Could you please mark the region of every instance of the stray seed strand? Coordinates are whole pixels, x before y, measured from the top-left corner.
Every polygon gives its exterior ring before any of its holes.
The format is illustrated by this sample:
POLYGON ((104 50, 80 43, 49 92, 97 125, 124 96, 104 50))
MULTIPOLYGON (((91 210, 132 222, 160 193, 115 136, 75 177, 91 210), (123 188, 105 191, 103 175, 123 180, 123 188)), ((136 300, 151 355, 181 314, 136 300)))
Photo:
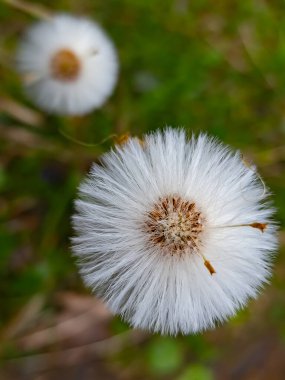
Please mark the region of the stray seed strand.
POLYGON ((253 171, 256 171, 256 166, 242 154, 241 155, 241 160, 244 165, 244 166, 253 171))
POLYGON ((264 232, 267 227, 268 224, 266 223, 262 223, 257 222, 250 224, 251 227, 259 229, 262 233, 264 232))
POLYGON ((205 266, 210 273, 212 275, 216 273, 216 271, 212 265, 209 260, 207 260, 205 256, 200 252, 197 252, 199 256, 203 259, 204 263, 205 266))
MULTIPOLYGON (((251 163, 246 159, 245 158, 243 154, 241 154, 241 158, 242 162, 246 168, 247 167, 250 170, 255 173, 256 177, 257 176, 261 183, 263 187, 263 191, 261 195, 260 194, 260 199, 261 199, 266 195, 267 189, 265 184, 261 176, 257 171, 256 166, 252 163, 251 163)), ((252 201, 252 199, 248 199, 243 195, 243 198, 248 201, 252 201)), ((243 191, 241 192, 243 193, 243 191)))
POLYGON ((231 225, 219 226, 215 226, 212 228, 226 228, 243 227, 250 227, 258 229, 263 233, 266 229, 268 225, 268 223, 252 222, 254 223, 244 224, 231 225))
POLYGON ((206 268, 207 268, 211 275, 212 275, 217 272, 215 270, 214 268, 209 261, 204 258, 204 264, 206 268))

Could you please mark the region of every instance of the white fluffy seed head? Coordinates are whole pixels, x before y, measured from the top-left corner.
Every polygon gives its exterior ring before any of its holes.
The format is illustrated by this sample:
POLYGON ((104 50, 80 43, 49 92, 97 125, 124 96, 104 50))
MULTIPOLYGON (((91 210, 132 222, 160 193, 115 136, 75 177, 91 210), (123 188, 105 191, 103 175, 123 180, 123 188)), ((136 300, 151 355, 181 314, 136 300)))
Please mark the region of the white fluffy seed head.
POLYGON ((276 229, 271 220, 273 209, 266 202, 263 185, 255 171, 245 166, 238 152, 234 153, 223 145, 203 134, 188 140, 183 130, 168 129, 163 132, 159 132, 146 136, 143 143, 134 138, 102 157, 102 165, 94 164, 89 176, 80 187, 73 223, 77 234, 72 243, 84 281, 98 296, 102 297, 113 312, 120 315, 133 326, 168 334, 193 333, 209 328, 231 316, 251 298, 256 296, 261 287, 269 279, 272 254, 276 247, 276 229))
POLYGON ((49 20, 38 22, 29 29, 19 47, 17 57, 18 69, 23 77, 26 90, 31 99, 41 108, 49 112, 60 114, 80 115, 89 112, 93 109, 101 106, 111 94, 117 81, 118 67, 117 55, 111 41, 97 24, 86 19, 63 14, 55 16, 49 20))

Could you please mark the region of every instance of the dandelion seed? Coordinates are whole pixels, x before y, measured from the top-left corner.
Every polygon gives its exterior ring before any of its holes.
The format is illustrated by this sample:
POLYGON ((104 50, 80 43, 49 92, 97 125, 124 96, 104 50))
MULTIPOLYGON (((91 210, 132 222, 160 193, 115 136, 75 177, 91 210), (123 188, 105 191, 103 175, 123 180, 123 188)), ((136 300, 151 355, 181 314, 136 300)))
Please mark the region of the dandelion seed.
POLYGON ((84 114, 101 106, 111 94, 116 83, 118 69, 117 56, 113 44, 97 24, 88 20, 63 14, 55 16, 49 20, 38 22, 29 29, 20 45, 17 57, 19 71, 22 75, 27 92, 30 97, 40 108, 52 113, 77 115, 84 114))
POLYGON ((270 275, 271 255, 276 247, 276 229, 271 220, 273 211, 264 198, 260 200, 261 184, 256 179, 256 173, 245 167, 238 153, 233 153, 226 147, 205 135, 188 140, 182 130, 167 129, 163 132, 159 132, 146 136, 142 145, 138 138, 132 138, 103 156, 101 165, 94 165, 88 178, 81 184, 73 220, 76 236, 73 241, 73 247, 84 281, 98 296, 102 297, 113 312, 120 315, 133 326, 167 334, 193 333, 209 328, 231 316, 251 298, 256 297, 262 285, 267 282, 270 275))

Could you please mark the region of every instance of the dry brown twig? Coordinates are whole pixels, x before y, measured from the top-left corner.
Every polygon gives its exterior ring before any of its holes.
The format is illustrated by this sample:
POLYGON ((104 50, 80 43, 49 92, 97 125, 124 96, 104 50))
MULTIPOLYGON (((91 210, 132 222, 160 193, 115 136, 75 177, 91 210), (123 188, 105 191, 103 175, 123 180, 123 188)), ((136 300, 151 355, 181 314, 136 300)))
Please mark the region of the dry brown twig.
POLYGON ((47 20, 51 19, 52 13, 49 11, 41 5, 37 4, 35 4, 20 0, 2 0, 3 2, 12 7, 19 10, 24 12, 34 17, 47 20))
POLYGON ((36 295, 30 299, 27 304, 25 304, 23 308, 21 308, 17 314, 12 318, 8 324, 4 326, 0 332, 0 341, 4 342, 12 339, 18 335, 22 331, 26 329, 28 325, 34 321, 38 316, 43 307, 44 301, 44 297, 41 295, 36 295))
POLYGON ((106 310, 100 317, 98 314, 98 304, 96 301, 92 307, 86 311, 81 313, 74 316, 70 316, 54 325, 40 330, 24 336, 17 340, 17 344, 24 348, 28 350, 42 349, 43 347, 51 345, 56 343, 57 344, 67 339, 70 339, 76 336, 79 336, 89 329, 95 328, 98 323, 102 320, 108 321, 112 315, 106 310))
POLYGON ((32 372, 38 372, 48 370, 55 368, 61 368, 74 366, 80 364, 87 363, 94 360, 95 358, 100 359, 113 355, 116 353, 121 351, 125 348, 143 343, 149 336, 143 332, 135 330, 131 330, 102 340, 71 348, 38 354, 34 354, 31 356, 27 356, 14 359, 10 359, 6 360, 6 364, 13 367, 13 366, 18 365, 23 361, 28 368, 33 368, 32 372))
POLYGON ((72 366, 111 355, 129 346, 140 344, 149 336, 141 331, 131 330, 112 336, 106 336, 109 332, 108 324, 111 317, 110 313, 102 302, 90 296, 84 296, 74 293, 66 293, 64 292, 57 295, 56 300, 63 308, 61 315, 58 315, 52 326, 37 331, 20 337, 16 330, 23 332, 23 328, 14 330, 12 327, 12 335, 8 334, 10 338, 16 337, 13 342, 21 349, 24 349, 25 355, 22 357, 4 360, 8 366, 21 365, 21 362, 25 363, 30 362, 33 371, 44 371, 51 368, 58 367, 62 368, 72 366), (50 346, 48 351, 27 356, 28 351, 42 350, 50 346), (94 330, 101 331, 92 337, 94 330), (85 340, 77 339, 85 335, 85 340))
POLYGON ((41 113, 24 105, 21 103, 5 95, 0 95, 0 111, 7 114, 15 119, 21 123, 37 127, 43 124, 44 119, 41 113))
POLYGON ((20 125, 6 125, 0 124, 0 133, 1 139, 6 141, 12 144, 16 144, 23 147, 28 148, 38 149, 42 149, 45 151, 51 151, 55 150, 54 146, 49 142, 45 140, 40 136, 39 136, 33 132, 26 129, 20 125))

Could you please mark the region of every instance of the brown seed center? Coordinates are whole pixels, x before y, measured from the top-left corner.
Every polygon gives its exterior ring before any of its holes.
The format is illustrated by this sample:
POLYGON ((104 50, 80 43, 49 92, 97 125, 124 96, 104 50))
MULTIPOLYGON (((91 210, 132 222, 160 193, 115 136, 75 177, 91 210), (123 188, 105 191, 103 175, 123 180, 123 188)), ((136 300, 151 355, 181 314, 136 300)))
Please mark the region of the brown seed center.
POLYGON ((63 49, 56 52, 51 61, 51 73, 53 78, 58 80, 65 81, 71 81, 75 80, 78 76, 80 72, 81 68, 81 64, 79 59, 71 50, 63 49))
POLYGON ((181 255, 187 252, 196 252, 201 241, 201 232, 203 231, 205 219, 200 211, 194 202, 182 199, 179 195, 171 195, 159 199, 159 201, 154 205, 152 210, 148 212, 146 222, 145 220, 146 229, 149 234, 150 241, 161 248, 164 252, 172 255, 177 254, 181 255))

